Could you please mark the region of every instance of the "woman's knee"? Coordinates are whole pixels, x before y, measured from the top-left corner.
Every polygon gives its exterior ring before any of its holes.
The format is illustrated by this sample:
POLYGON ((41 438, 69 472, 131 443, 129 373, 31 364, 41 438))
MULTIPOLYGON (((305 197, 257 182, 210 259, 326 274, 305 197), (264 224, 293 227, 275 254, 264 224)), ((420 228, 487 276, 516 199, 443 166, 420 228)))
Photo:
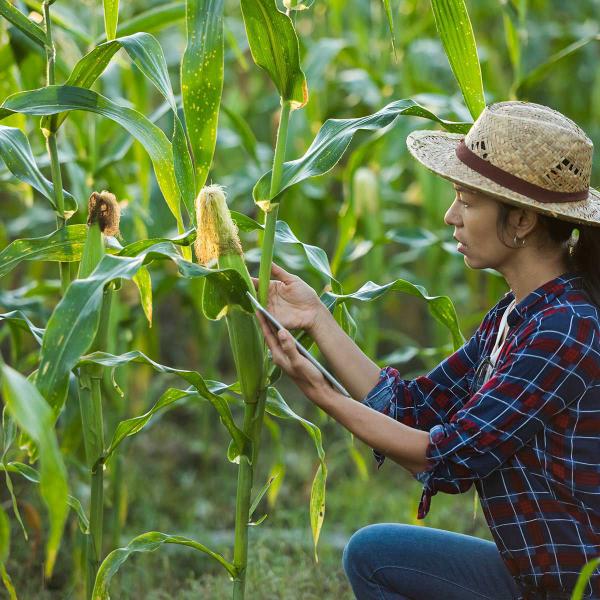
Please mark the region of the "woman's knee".
POLYGON ((407 532, 403 525, 382 523, 367 526, 360 529, 353 534, 345 546, 342 559, 344 570, 348 576, 355 573, 371 573, 377 568, 379 561, 387 555, 391 542, 397 552, 402 545, 403 532, 407 532))

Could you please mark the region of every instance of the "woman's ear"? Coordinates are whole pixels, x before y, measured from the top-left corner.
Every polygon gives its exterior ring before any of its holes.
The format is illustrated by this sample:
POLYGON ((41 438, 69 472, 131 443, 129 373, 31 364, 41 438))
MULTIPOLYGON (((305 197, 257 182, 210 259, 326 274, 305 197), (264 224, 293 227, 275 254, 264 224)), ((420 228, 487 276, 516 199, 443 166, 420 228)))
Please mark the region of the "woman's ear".
POLYGON ((510 209, 508 221, 512 231, 520 238, 526 237, 535 227, 538 221, 538 214, 534 211, 528 209, 514 207, 510 209))

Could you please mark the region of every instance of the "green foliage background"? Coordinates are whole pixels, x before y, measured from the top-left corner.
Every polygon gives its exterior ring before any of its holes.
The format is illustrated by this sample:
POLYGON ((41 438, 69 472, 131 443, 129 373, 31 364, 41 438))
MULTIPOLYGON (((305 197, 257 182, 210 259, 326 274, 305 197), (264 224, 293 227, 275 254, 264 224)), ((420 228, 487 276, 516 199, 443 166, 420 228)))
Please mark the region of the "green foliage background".
MULTIPOLYGON (((278 214, 300 241, 324 249, 343 293, 356 292, 368 279, 382 285, 401 278, 424 287, 429 295, 448 295, 455 305, 465 337, 505 290, 505 283, 494 273, 468 271, 457 253, 442 216, 453 197, 451 184, 429 174, 409 157, 404 141, 410 130, 437 126, 430 120, 402 115, 384 130, 357 132, 340 162, 328 173, 288 188, 278 214), (372 210, 362 204, 355 175, 361 166, 373 173, 377 189, 372 210)), ((350 597, 339 563, 344 541, 357 528, 376 521, 414 522, 421 486, 391 462, 377 473, 368 449, 318 412, 283 379, 278 385, 292 409, 320 426, 328 464, 327 513, 321 537, 320 564, 313 563, 308 507, 311 480, 319 461, 313 444, 300 426, 267 417, 257 485, 280 473, 256 509, 268 519, 249 533, 255 560, 250 569, 247 594, 252 598, 321 598, 350 597)), ((462 96, 436 27, 435 3, 415 0, 315 0, 307 10, 291 11, 310 98, 304 108, 291 113, 285 160, 301 158, 326 119, 351 119, 373 114, 392 101, 411 98, 443 120, 470 123, 474 106, 462 96)), ((224 555, 230 549, 234 515, 236 466, 225 459, 229 438, 207 403, 183 396, 166 411, 156 413, 143 434, 122 443, 122 452, 110 459, 106 476, 106 552, 146 531, 169 531, 199 539, 224 555)), ((514 0, 502 2, 467 2, 479 57, 486 103, 516 98, 550 105, 576 121, 596 143, 600 140, 600 1, 566 3, 555 0, 514 0)), ((121 245, 150 238, 173 238, 193 224, 185 213, 177 224, 174 205, 165 203, 145 147, 114 121, 77 111, 59 128, 58 147, 64 186, 79 207, 69 225, 85 224, 87 198, 93 190, 110 189, 122 202, 121 245)), ((141 306, 134 282, 123 280, 110 319, 107 351, 117 355, 136 349, 163 365, 200 372, 205 379, 236 382, 224 322, 206 320, 201 313, 202 280, 181 278, 171 260, 156 260, 147 267, 152 286, 152 328, 148 327, 149 305, 141 306)), ((214 158, 207 180, 226 186, 230 208, 262 222, 252 187, 271 167, 280 96, 267 74, 253 63, 239 3, 227 0, 225 4, 223 91, 214 158)), ((429 369, 453 349, 448 329, 431 317, 423 299, 390 291, 374 302, 348 302, 349 313, 336 315, 351 330, 355 321, 357 341, 382 365, 395 365, 408 378, 429 369)), ((75 568, 81 548, 76 517, 69 518, 54 577, 45 585, 39 571, 49 524, 35 485, 13 473, 12 484, 30 539, 26 541, 15 518, 9 519, 10 553, 0 555, 21 598, 66 598, 78 588, 81 573, 75 568)), ((34 254, 0 281, 0 346, 4 360, 25 375, 38 368, 39 347, 21 317, 44 328, 61 294, 57 263, 37 260, 34 254)), ((135 559, 116 577, 111 591, 117 598, 229 598, 228 579, 202 556, 177 546, 135 559)), ((117 104, 139 112, 172 139, 178 123, 170 109, 176 103, 181 123, 186 120, 181 97, 161 94, 123 50, 119 52, 90 89, 117 104)), ((180 62, 186 47, 184 2, 125 3, 120 6, 116 37, 144 31, 154 34, 162 47, 172 90, 180 90, 180 62)), ((119 421, 146 413, 171 386, 182 386, 173 373, 156 371, 146 364, 134 363, 104 376, 106 429, 111 432, 119 421)), ((43 193, 16 179, 0 160, 0 250, 14 241, 49 235, 56 228, 55 215, 43 193)), ((57 1, 52 7, 58 85, 66 82, 76 61, 104 39, 104 15, 100 3, 57 1)), ((45 86, 45 55, 34 40, 0 17, 0 98, 45 86)), ((491 538, 471 492, 462 496, 436 496, 425 524, 491 538)), ((79 412, 68 401, 57 425, 58 439, 70 473, 70 492, 87 506, 79 412)), ((279 242, 274 259, 324 293, 330 283, 300 244, 279 242)), ((52 179, 38 119, 15 114, 1 122, 24 131, 43 176, 52 179)), ((258 274, 258 230, 239 224, 251 274, 258 274)), ((4 462, 29 460, 7 427, 3 427, 4 462)), ((0 484, 1 507, 12 518, 8 485, 0 484)), ((42 11, 35 0, 14 3, 23 14, 42 11)), ((600 186, 600 161, 595 161, 591 185, 600 186)), ((170 187, 178 173, 168 173, 170 187)), ((212 82, 197 81, 202 90, 212 82)))

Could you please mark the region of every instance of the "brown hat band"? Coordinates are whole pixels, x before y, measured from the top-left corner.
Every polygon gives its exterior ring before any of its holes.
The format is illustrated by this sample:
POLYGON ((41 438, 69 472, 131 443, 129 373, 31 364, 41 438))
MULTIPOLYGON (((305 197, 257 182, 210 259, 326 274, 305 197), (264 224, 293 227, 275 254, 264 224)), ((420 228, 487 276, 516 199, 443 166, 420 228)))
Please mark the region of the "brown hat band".
POLYGON ((455 152, 458 159, 472 169, 495 182, 515 192, 526 196, 542 203, 565 202, 572 202, 586 200, 589 194, 588 189, 582 191, 572 192, 562 192, 547 190, 539 186, 526 181, 498 167, 483 159, 471 151, 464 142, 464 140, 460 140, 455 152))

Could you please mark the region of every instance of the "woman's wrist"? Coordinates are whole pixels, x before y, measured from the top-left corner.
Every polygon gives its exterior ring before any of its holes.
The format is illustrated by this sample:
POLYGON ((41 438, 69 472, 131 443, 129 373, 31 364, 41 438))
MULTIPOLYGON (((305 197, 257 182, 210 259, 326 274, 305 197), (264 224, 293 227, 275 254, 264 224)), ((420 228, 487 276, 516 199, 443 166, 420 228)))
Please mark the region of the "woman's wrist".
POLYGON ((308 332, 317 345, 319 345, 319 340, 322 337, 323 333, 331 323, 331 320, 335 320, 325 305, 321 301, 316 313, 313 323, 308 332))

